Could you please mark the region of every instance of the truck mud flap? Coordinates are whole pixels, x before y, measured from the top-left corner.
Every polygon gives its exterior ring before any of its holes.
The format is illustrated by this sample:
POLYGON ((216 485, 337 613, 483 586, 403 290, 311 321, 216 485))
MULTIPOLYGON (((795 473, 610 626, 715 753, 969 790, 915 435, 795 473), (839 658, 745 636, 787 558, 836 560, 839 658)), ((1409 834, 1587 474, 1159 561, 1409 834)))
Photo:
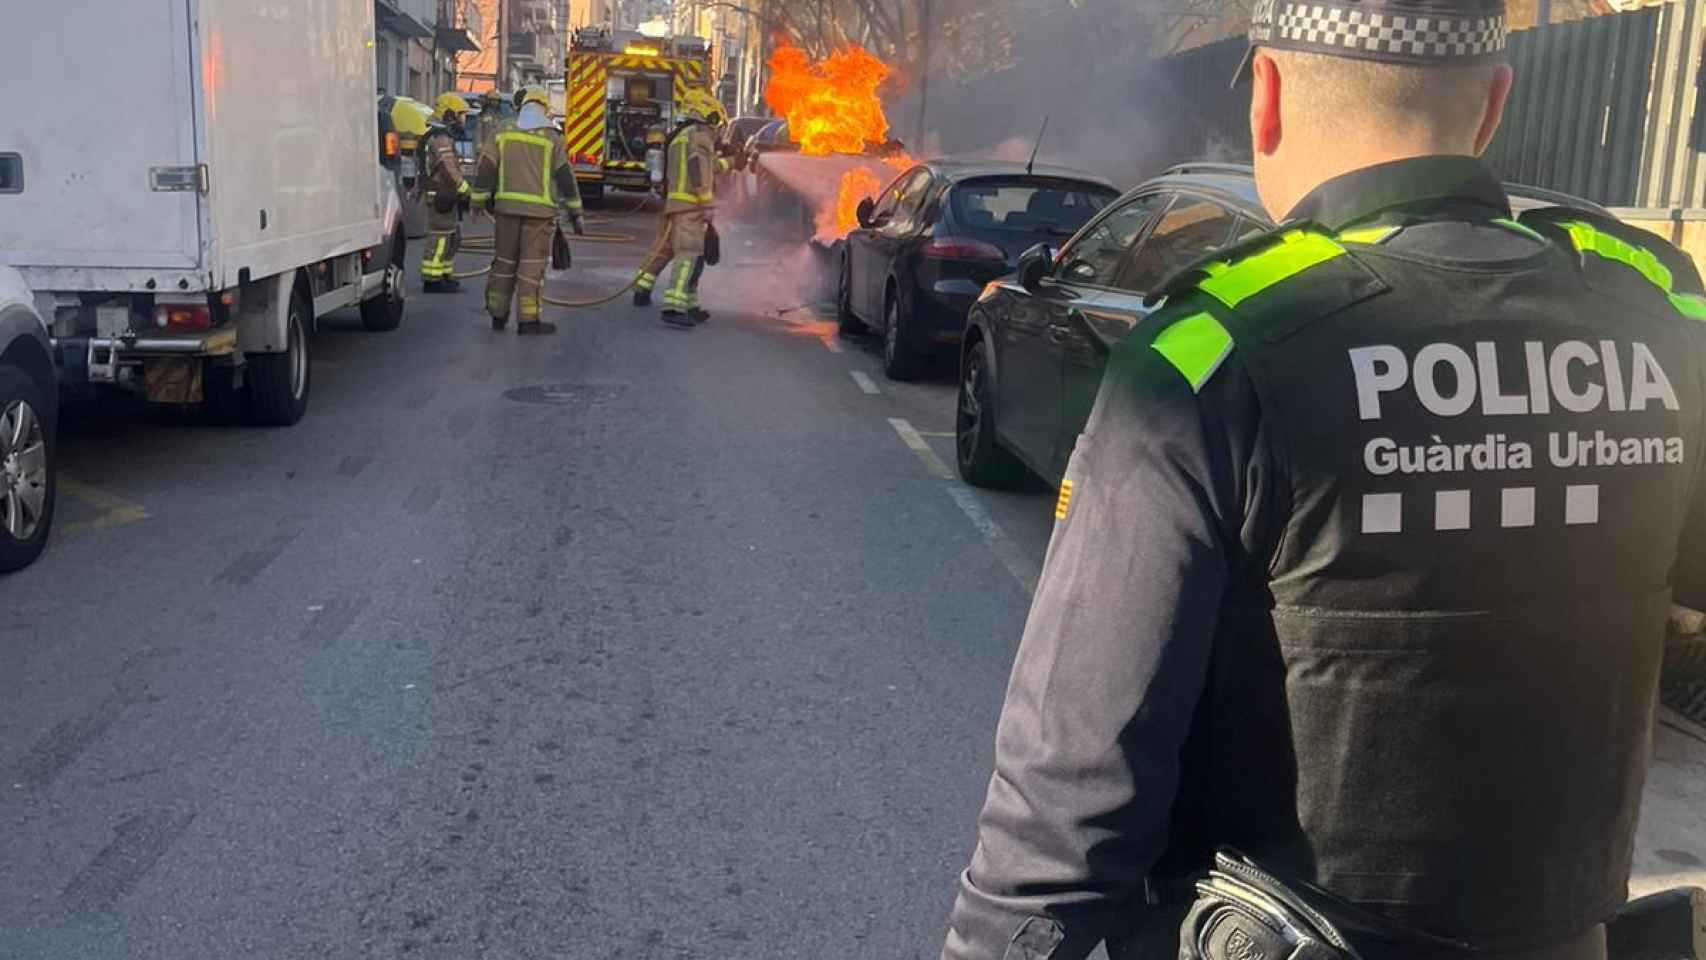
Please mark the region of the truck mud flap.
POLYGON ((145 396, 150 403, 180 404, 194 404, 203 401, 202 361, 196 358, 149 358, 144 361, 145 396))

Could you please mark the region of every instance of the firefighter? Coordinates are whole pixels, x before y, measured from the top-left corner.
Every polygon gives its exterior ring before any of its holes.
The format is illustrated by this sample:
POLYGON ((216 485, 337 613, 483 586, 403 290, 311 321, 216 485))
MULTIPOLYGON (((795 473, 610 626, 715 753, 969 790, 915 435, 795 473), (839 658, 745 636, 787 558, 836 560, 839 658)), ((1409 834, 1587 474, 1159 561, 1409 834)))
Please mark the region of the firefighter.
POLYGON ((1605 960, 1605 922, 1625 900, 1670 602, 1706 610, 1706 315, 1698 271, 1677 249, 1606 216, 1561 207, 1513 214, 1499 177, 1477 159, 1494 136, 1511 88, 1504 0, 1317 0, 1254 4, 1246 59, 1257 194, 1279 227, 1211 254, 1150 293, 1164 305, 1116 345, 1059 492, 1056 526, 1009 680, 974 854, 961 876, 943 958, 1080 960, 1105 941, 1111 957, 1241 960, 1352 956, 1318 934, 1304 938, 1282 886, 1333 918, 1361 956, 1605 960), (1220 879, 1194 887, 1220 847, 1238 848, 1274 879, 1227 860, 1220 879), (1234 883, 1275 892, 1235 903, 1234 883))
POLYGON ((483 92, 481 99, 481 109, 479 129, 480 139, 477 156, 492 152, 496 135, 508 126, 504 119, 503 110, 505 99, 500 92, 494 88, 483 92))
POLYGON ((728 159, 718 156, 716 130, 724 121, 722 105, 707 93, 692 89, 678 104, 682 120, 667 142, 665 161, 666 201, 657 246, 649 260, 640 269, 635 284, 634 305, 641 308, 652 303, 652 292, 665 267, 674 260, 675 270, 665 289, 662 320, 673 326, 689 328, 707 321, 710 315, 699 306, 698 285, 705 266, 706 238, 713 225, 715 173, 728 170, 728 159))
POLYGON ((464 98, 452 91, 439 95, 434 105, 434 122, 421 146, 422 172, 428 215, 428 236, 420 269, 425 292, 453 292, 460 289, 460 283, 454 277, 455 257, 461 245, 460 213, 468 207, 471 189, 463 175, 454 142, 460 138, 469 107, 464 98))
POLYGON ((569 219, 576 234, 584 234, 583 206, 560 132, 553 127, 548 114, 548 98, 543 88, 529 86, 523 94, 520 111, 512 126, 495 135, 491 150, 480 157, 473 200, 485 206, 495 217, 495 250, 486 290, 486 305, 495 332, 506 328, 513 296, 520 316, 516 333, 523 335, 555 334, 557 326, 541 321, 542 287, 559 218, 569 219))

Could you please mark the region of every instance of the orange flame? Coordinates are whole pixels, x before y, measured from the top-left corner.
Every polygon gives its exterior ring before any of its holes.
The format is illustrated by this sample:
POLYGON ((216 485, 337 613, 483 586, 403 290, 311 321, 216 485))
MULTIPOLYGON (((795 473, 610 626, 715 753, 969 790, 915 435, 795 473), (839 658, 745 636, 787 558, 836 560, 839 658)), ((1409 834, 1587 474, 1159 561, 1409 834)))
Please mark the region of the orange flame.
POLYGON ((875 174, 864 168, 856 168, 843 175, 834 206, 820 210, 816 216, 817 235, 821 240, 830 241, 846 237, 858 225, 857 208, 862 200, 876 197, 886 184, 875 174))
POLYGON ((771 77, 764 93, 767 104, 788 122, 790 136, 807 156, 833 153, 862 154, 867 143, 881 143, 888 137, 889 125, 877 90, 891 74, 891 68, 862 47, 852 45, 815 64, 803 50, 786 42, 775 50, 769 62, 771 77))

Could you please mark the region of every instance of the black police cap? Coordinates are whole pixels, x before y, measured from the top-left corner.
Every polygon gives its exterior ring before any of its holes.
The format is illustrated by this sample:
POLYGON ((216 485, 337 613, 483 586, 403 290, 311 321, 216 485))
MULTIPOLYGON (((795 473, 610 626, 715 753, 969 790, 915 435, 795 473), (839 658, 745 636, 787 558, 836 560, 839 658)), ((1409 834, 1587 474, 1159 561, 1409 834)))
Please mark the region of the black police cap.
POLYGON ((1505 0, 1256 0, 1249 31, 1250 46, 1234 77, 1234 86, 1248 77, 1255 48, 1262 47, 1409 65, 1441 65, 1502 59, 1507 41, 1505 0))

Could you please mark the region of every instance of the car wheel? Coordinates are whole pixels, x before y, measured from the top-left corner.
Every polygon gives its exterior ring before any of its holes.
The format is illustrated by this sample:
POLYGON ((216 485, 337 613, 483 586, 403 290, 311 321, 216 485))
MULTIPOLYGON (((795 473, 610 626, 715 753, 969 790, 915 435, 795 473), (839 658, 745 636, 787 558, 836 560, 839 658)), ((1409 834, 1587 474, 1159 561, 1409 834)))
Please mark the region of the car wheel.
POLYGON ((41 387, 20 369, 0 365, 0 574, 16 571, 35 561, 46 545, 53 518, 57 481, 54 424, 43 417, 51 415, 41 387))
POLYGON ((899 291, 891 290, 887 298, 883 348, 884 372, 888 379, 896 381, 908 381, 916 378, 922 365, 922 356, 913 342, 906 319, 906 311, 902 309, 899 291))
POLYGON ((956 420, 956 458, 959 475, 970 485, 996 489, 1018 489, 1027 485, 1029 472, 1018 459, 997 440, 995 432, 996 407, 990 350, 987 342, 980 339, 967 351, 962 364, 956 420))
POLYGON ((850 252, 844 250, 841 260, 841 266, 837 297, 837 310, 838 332, 845 336, 853 336, 866 333, 867 329, 853 312, 851 304, 851 275, 850 252))
POLYGON ((275 426, 289 426, 300 420, 307 408, 310 386, 309 345, 308 327, 310 311, 306 297, 299 288, 292 296, 286 328, 287 349, 283 353, 254 354, 249 357, 249 384, 252 417, 258 424, 275 426))
POLYGON ((393 240, 391 257, 384 269, 384 282, 380 294, 362 302, 360 310, 364 329, 375 332, 393 331, 400 326, 406 304, 404 263, 406 243, 399 235, 393 240))

